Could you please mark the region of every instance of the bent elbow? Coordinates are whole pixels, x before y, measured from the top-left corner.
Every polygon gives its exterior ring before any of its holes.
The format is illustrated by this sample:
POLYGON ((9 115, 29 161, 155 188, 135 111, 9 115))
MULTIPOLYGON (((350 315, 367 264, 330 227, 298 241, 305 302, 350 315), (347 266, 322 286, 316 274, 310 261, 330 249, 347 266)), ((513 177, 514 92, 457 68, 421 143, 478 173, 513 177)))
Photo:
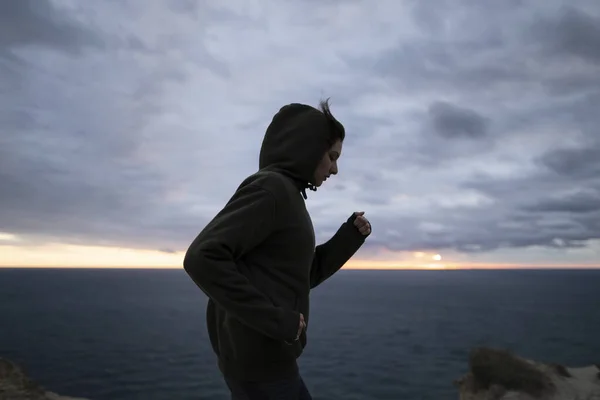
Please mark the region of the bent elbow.
POLYGON ((203 265, 202 259, 199 255, 189 249, 184 258, 183 263, 183 267, 186 272, 192 279, 198 283, 204 281, 202 263, 203 265))
POLYGON ((227 269, 228 265, 224 265, 223 262, 226 264, 230 257, 217 247, 204 244, 200 246, 194 246, 187 250, 183 263, 184 269, 194 282, 202 288, 207 288, 212 287, 215 281, 223 279, 223 269, 227 269))
POLYGON ((185 271, 189 274, 191 269, 192 269, 193 262, 192 257, 189 251, 185 254, 183 261, 183 267, 185 271))

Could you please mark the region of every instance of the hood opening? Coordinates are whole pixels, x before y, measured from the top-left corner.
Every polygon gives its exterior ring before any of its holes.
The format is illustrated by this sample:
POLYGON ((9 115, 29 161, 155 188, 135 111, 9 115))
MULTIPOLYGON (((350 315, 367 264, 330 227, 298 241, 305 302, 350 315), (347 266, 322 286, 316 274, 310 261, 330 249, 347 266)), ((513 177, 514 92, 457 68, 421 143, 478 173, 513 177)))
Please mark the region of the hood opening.
POLYGON ((266 131, 261 147, 259 159, 259 170, 265 169, 277 171, 286 175, 295 180, 305 199, 306 199, 306 188, 315 191, 314 172, 321 159, 328 149, 329 123, 325 115, 317 109, 308 105, 293 103, 281 108, 273 118, 266 131))

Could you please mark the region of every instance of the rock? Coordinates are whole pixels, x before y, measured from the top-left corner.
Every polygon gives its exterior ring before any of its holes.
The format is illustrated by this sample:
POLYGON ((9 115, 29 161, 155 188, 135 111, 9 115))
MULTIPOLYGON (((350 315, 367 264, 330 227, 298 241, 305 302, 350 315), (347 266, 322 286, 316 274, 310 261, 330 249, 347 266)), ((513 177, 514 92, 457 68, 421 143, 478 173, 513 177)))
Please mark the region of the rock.
POLYGON ((469 360, 470 371, 454 383, 459 388, 460 400, 532 400, 536 399, 551 400, 600 400, 600 369, 597 365, 575 368, 566 367, 561 365, 536 362, 519 357, 506 350, 483 348, 476 348, 471 353, 469 360))
POLYGON ((85 399, 61 396, 45 390, 27 377, 23 371, 17 365, 6 359, 0 358, 0 400, 87 400, 85 399))

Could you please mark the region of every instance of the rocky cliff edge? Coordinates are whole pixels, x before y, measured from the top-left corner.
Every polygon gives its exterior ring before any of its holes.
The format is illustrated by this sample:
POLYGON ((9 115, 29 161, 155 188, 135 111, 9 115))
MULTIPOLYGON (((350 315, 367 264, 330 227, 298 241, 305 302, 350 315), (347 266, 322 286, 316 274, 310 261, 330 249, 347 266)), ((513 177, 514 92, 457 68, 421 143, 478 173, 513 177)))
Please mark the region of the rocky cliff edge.
POLYGON ((56 394, 45 390, 40 386, 29 379, 25 374, 22 369, 12 362, 6 359, 0 358, 0 400, 86 400, 86 399, 62 396, 56 394))
MULTIPOLYGON (((557 364, 536 362, 519 357, 506 350, 483 348, 475 348, 469 356, 469 372, 453 383, 459 388, 459 400, 600 400, 600 365, 580 367, 567 367, 557 364)), ((47 391, 29 379, 20 367, 8 360, 0 358, 0 400, 87 400, 82 398, 66 397, 47 391)))
POLYGON ((507 350, 484 348, 476 348, 471 353, 469 359, 469 372, 454 383, 459 389, 459 400, 600 400, 600 368, 599 364, 580 367, 567 367, 557 364, 536 362, 519 357, 507 350))

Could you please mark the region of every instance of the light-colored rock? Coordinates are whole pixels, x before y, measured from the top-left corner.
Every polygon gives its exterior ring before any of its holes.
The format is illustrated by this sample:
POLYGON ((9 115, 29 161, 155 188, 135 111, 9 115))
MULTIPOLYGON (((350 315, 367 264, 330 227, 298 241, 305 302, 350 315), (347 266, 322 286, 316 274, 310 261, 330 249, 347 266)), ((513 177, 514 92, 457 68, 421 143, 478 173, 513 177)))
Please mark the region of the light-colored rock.
POLYGON ((575 368, 565 367, 560 365, 536 362, 519 357, 505 350, 501 350, 485 348, 477 348, 472 351, 469 361, 470 372, 455 382, 459 389, 459 400, 600 400, 600 369, 597 365, 575 368))
MULTIPOLYGON (((472 351, 469 361, 470 372, 454 382, 459 389, 459 400, 600 400, 600 366, 594 365, 577 368, 531 361, 517 356, 507 351, 487 348, 477 348, 472 351)), ((0 400, 86 400, 88 399, 63 396, 47 391, 29 379, 17 365, 8 360, 0 358, 0 400)))
POLYGON ((45 390, 26 376, 22 369, 12 362, 6 359, 0 358, 0 400, 85 400, 87 399, 62 396, 45 390))

